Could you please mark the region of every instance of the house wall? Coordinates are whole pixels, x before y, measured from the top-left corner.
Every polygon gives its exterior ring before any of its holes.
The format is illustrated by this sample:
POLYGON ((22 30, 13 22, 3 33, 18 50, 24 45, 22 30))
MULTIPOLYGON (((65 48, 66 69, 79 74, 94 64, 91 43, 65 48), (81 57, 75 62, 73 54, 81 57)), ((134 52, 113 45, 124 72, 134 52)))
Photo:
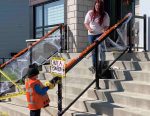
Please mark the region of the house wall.
POLYGON ((88 44, 87 36, 87 32, 84 26, 84 18, 89 9, 91 9, 94 3, 93 0, 69 0, 65 1, 67 2, 67 23, 69 30, 68 34, 69 44, 70 42, 69 47, 69 51, 76 52, 81 52, 88 44))
MULTIPOLYGON (((147 45, 147 50, 150 51, 150 33, 149 35, 150 31, 150 13, 148 9, 149 9, 150 1, 148 0, 139 0, 139 5, 140 5, 139 9, 139 13, 142 17, 145 13, 147 16, 147 43, 146 41, 147 45)), ((144 35, 142 28, 143 30, 143 24, 140 24, 140 31, 139 29, 140 36, 139 34, 140 38, 143 38, 143 33, 144 35)), ((142 41, 144 40, 141 40, 140 43, 144 43, 142 41)))
POLYGON ((15 53, 21 50, 26 47, 26 43, 25 40, 28 39, 29 39, 29 4, 28 0, 1 0, 0 5, 0 57, 10 57, 10 53, 12 52, 16 52, 15 53))
POLYGON ((48 1, 51 1, 49 0, 29 0, 29 2, 31 6, 34 5, 48 1))
MULTIPOLYGON (((68 27, 68 34, 67 39, 69 42, 69 51, 72 52, 80 52, 88 45, 87 34, 87 30, 86 32, 83 22, 84 24, 84 18, 88 10, 92 7, 94 3, 93 0, 64 0, 65 10, 64 18, 65 18, 64 22, 68 27)), ((45 2, 50 1, 56 1, 54 0, 30 0, 30 6, 31 6, 45 2)))
MULTIPOLYGON (((87 31, 84 26, 84 20, 85 16, 89 9, 90 11, 94 5, 94 1, 96 0, 64 0, 65 10, 64 18, 65 18, 64 22, 68 27, 68 31, 67 35, 68 35, 66 39, 68 40, 69 46, 69 51, 72 52, 80 52, 85 48, 86 48, 89 43, 88 42, 87 35, 87 31)), ((115 4, 116 6, 116 1, 109 0, 105 0, 105 3, 108 3, 108 7, 110 7, 108 12, 111 18, 111 25, 115 24, 118 19, 118 17, 116 17, 116 13, 115 15, 116 10, 114 6, 115 4)), ((54 0, 30 0, 30 4, 31 6, 34 5, 44 2, 49 1, 56 1, 54 0)), ((126 14, 123 14, 123 18, 124 16, 126 14)), ((123 12, 122 10, 119 12, 123 12)))

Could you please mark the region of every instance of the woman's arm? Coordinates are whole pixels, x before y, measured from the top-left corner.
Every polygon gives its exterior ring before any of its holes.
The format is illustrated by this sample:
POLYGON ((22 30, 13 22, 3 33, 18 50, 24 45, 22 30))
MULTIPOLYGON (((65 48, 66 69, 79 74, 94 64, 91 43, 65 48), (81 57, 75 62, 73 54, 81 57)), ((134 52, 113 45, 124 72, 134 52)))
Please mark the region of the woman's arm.
POLYGON ((109 28, 110 24, 110 18, 108 14, 108 13, 105 12, 105 14, 103 26, 103 31, 105 31, 109 28))
POLYGON ((90 27, 89 24, 85 23, 84 24, 86 29, 91 33, 93 33, 93 31, 90 27))
POLYGON ((93 31, 90 26, 89 23, 90 25, 91 20, 91 16, 92 10, 88 11, 88 12, 85 17, 84 24, 85 28, 91 33, 93 33, 93 31))

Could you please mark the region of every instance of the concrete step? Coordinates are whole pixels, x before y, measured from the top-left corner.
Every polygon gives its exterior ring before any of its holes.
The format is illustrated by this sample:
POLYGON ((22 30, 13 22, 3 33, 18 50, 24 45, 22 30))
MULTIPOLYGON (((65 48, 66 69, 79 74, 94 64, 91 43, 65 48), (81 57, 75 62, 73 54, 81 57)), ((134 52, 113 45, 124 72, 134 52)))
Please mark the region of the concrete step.
POLYGON ((62 53, 58 55, 60 56, 66 59, 67 60, 68 59, 77 58, 75 57, 79 56, 80 53, 62 53))
POLYGON ((70 70, 67 74, 78 75, 92 76, 93 76, 93 74, 88 68, 90 67, 74 67, 74 68, 70 70))
MULTIPOLYGON (((89 69, 89 67, 92 65, 88 66, 82 65, 83 66, 77 65, 66 74, 79 75, 84 75, 88 76, 88 75, 92 76, 93 74, 89 69)), ((46 69, 45 74, 46 72, 49 73, 50 71, 50 67, 51 66, 47 65, 42 66, 47 68, 46 69)), ((50 77, 52 76, 50 75, 49 75, 50 77)), ((45 70, 44 68, 43 70, 45 70)), ((46 76, 45 78, 47 78, 46 76)), ((87 62, 87 64, 88 64, 88 63, 87 62)))
MULTIPOLYGON (((131 61, 150 61, 150 52, 134 52, 130 53, 126 53, 118 60, 131 61)), ((105 57, 106 59, 104 60, 113 60, 119 56, 122 52, 116 51, 112 51, 114 52, 105 52, 105 57)), ((69 53, 70 58, 74 58, 78 57, 80 53, 69 53)), ((66 54, 62 54, 62 57, 66 58, 67 60, 68 58, 66 54)), ((88 58, 92 55, 90 54, 85 57, 88 58)))
MULTIPOLYGON (((121 81, 123 80, 111 79, 100 79, 99 82, 99 86, 101 89, 105 89, 118 90, 123 90, 122 86, 121 85, 121 81)), ((88 77, 88 79, 84 78, 77 78, 76 80, 72 79, 74 81, 68 80, 70 81, 66 80, 67 81, 63 80, 63 85, 65 89, 65 86, 69 87, 69 86, 74 88, 74 87, 83 89, 89 85, 94 79, 93 77, 93 79, 89 79, 88 77)), ((95 82, 91 87, 91 88, 95 88, 96 84, 95 82)), ((72 76, 71 78, 73 78, 72 76)))
MULTIPOLYGON (((76 66, 81 67, 88 67, 92 66, 92 57, 86 58, 86 57, 82 59, 83 60, 79 62, 76 66)), ((66 63, 67 63, 72 60, 70 59, 71 60, 67 60, 66 63)))
MULTIPOLYGON (((145 71, 149 71, 150 69, 149 64, 150 66, 150 62, 145 62, 147 61, 143 62, 145 61, 140 62, 142 61, 118 61, 114 63, 112 67, 112 69, 127 70, 134 70, 139 71, 140 70, 145 71)), ((113 61, 105 61, 107 64, 108 65, 113 61)))
MULTIPOLYGON (((132 53, 127 53, 122 56, 119 60, 119 61, 123 61, 121 60, 126 61, 150 61, 149 54, 150 56, 150 52, 136 52, 132 53)), ((112 60, 113 62, 114 58, 115 58, 120 54, 123 52, 105 52, 106 59, 105 60, 107 61, 112 60)), ((78 65, 82 64, 80 65, 83 66, 81 65, 86 66, 90 66, 92 63, 92 59, 91 61, 92 58, 88 56, 92 56, 90 55, 89 55, 83 59, 78 65)), ((71 60, 73 58, 74 58, 78 57, 79 53, 69 53, 71 59, 67 60, 67 62, 71 60)))
MULTIPOLYGON (((76 101, 71 107, 70 109, 76 111, 86 112, 86 108, 84 102, 85 101, 89 99, 89 100, 91 99, 87 98, 82 97, 76 101)), ((12 103, 19 106, 27 107, 26 102, 27 104, 25 96, 19 96, 21 97, 16 97, 11 100, 11 104, 12 103)), ((74 100, 75 96, 70 94, 67 94, 63 97, 62 102, 63 108, 65 108, 67 106, 74 100)), ((58 94, 51 94, 49 95, 51 100, 50 106, 55 107, 57 107, 58 102, 57 95, 58 94)))
POLYGON ((150 109, 150 95, 140 94, 136 93, 124 92, 117 92, 115 93, 111 93, 114 103, 121 104, 131 107, 139 108, 143 109, 148 110, 150 109))
MULTIPOLYGON (((108 92, 110 91, 114 91, 112 90, 98 90, 92 91, 94 90, 88 90, 91 92, 88 92, 88 95, 92 97, 93 96, 98 99, 100 98, 101 99, 105 100, 106 98, 107 96, 108 98, 108 92)), ((26 97, 24 96, 19 96, 17 97, 12 99, 11 103, 16 105, 19 106, 23 107, 27 107, 26 97)), ((52 110, 49 111, 53 114, 57 114, 57 95, 55 92, 55 95, 53 94, 50 95, 51 100, 51 104, 50 102, 51 107, 48 108, 52 110), (52 109, 52 107, 55 107, 55 109, 52 109), (55 103, 53 102, 56 101, 55 103)), ((76 109, 72 108, 74 109, 71 108, 74 107, 74 106, 71 107, 70 109, 75 110, 77 111, 79 109, 83 109, 84 106, 85 108, 84 103, 83 101, 84 100, 88 100, 87 99, 87 97, 85 98, 80 98, 83 99, 78 101, 78 104, 75 103, 76 106, 75 107, 75 108, 78 108, 76 109)), ((67 95, 67 97, 64 97, 63 100, 63 107, 65 107, 72 101, 74 96, 70 95, 67 95)), ((83 116, 100 116, 98 115, 97 115, 89 113, 73 113, 74 115, 72 116, 77 116, 75 115, 80 116, 80 115, 83 116)), ((71 113, 74 111, 70 111, 71 113)), ((68 115, 71 116, 73 115, 68 115)), ((92 99, 94 99, 93 97, 92 99)))
MULTIPOLYGON (((77 72, 78 71, 74 72, 72 70, 73 74, 71 72, 66 74, 66 77, 62 79, 65 81, 69 81, 67 82, 71 81, 75 81, 76 79, 76 81, 80 82, 80 80, 78 81, 78 79, 82 78, 81 79, 81 80, 86 79, 88 80, 86 81, 90 80, 89 81, 94 79, 95 77, 95 72, 93 75, 91 71, 87 72, 90 74, 87 74, 81 71, 81 73, 77 73, 77 72)), ((45 76, 43 77, 38 77, 39 80, 51 80, 53 77, 51 73, 45 72, 47 73, 45 73, 41 76, 45 76), (40 79, 43 78, 45 79, 40 79)))
MULTIPOLYGON (((75 95, 79 94, 82 91, 95 79, 93 78, 94 79, 90 78, 82 77, 81 78, 71 77, 66 77, 68 78, 64 78, 62 82, 63 88, 63 92, 65 93, 69 93, 69 92, 75 95)), ((106 89, 115 90, 119 90, 119 91, 123 90, 122 85, 121 87, 121 83, 120 81, 122 80, 112 79, 100 79, 99 82, 99 86, 101 89, 102 90, 108 90, 106 89)), ((58 89, 57 84, 54 89, 48 90, 54 93, 56 93, 57 90, 58 92, 58 89)), ((90 88, 90 89, 94 89, 96 85, 96 83, 94 83, 90 88)), ((45 83, 45 80, 43 80, 42 83, 45 83)))
POLYGON ((114 70, 113 69, 112 74, 115 79, 127 80, 131 80, 143 82, 150 82, 150 72, 148 71, 135 71, 121 70, 114 70))
MULTIPOLYGON (((85 92, 82 97, 87 99, 96 100, 98 99, 104 101, 112 101, 112 98, 110 93, 118 91, 118 90, 115 89, 117 88, 108 89, 102 88, 98 90, 94 89, 95 87, 95 85, 94 85, 85 92)), ((87 86, 85 86, 77 84, 70 84, 72 83, 68 84, 64 86, 63 85, 62 94, 63 98, 65 99, 68 94, 72 94, 73 98, 72 96, 72 100, 76 98, 87 86)), ((57 103, 57 86, 55 89, 51 90, 48 91, 48 93, 53 102, 57 103)))
POLYGON ((123 89, 121 85, 121 81, 123 80, 111 79, 100 79, 99 84, 100 88, 103 89, 109 89, 121 91, 123 90, 123 89))
POLYGON ((114 111, 113 116, 148 116, 150 113, 150 111, 149 110, 145 110, 143 109, 137 108, 126 106, 120 105, 122 104, 117 104, 113 103, 115 105, 117 105, 124 108, 115 108, 114 111))
POLYGON ((21 107, 17 105, 10 103, 12 102, 6 102, 8 103, 4 102, 0 102, 0 111, 1 111, 7 114, 6 116, 8 115, 9 116, 29 116, 29 112, 28 108, 25 107, 21 107))
POLYGON ((131 107, 120 104, 113 103, 101 101, 99 100, 95 101, 87 101, 86 104, 88 111, 94 113, 98 115, 107 116, 148 116, 150 112, 149 110, 142 109, 133 107, 131 107))
MULTIPOLYGON (((150 61, 150 52, 135 52, 131 53, 126 53, 118 60, 125 61, 150 61)), ((106 59, 104 60, 113 60, 117 58, 122 52, 116 52, 118 51, 114 52, 105 52, 106 59)))
MULTIPOLYGON (((58 111, 57 106, 58 105, 57 94, 52 94, 50 95, 49 95, 51 100, 50 105, 50 106, 46 108, 51 114, 56 115, 57 115, 58 111)), ((73 113, 74 115, 75 111, 76 111, 76 112, 81 110, 84 106, 84 103, 83 102, 84 98, 82 98, 83 100, 80 100, 76 103, 70 108, 72 110, 68 110, 65 114, 64 116, 72 116, 71 114, 73 113)), ((15 104, 14 105, 22 107, 27 108, 27 106, 26 97, 24 96, 18 96, 20 97, 16 97, 12 99, 11 104, 15 104)), ((67 97, 63 97, 63 102, 62 100, 63 104, 63 108, 64 108, 72 101, 74 96, 71 95, 67 95, 67 97)), ((48 115, 44 115, 42 116, 46 116, 48 115)), ((42 109, 44 110, 43 112, 46 110, 42 109)))
MULTIPOLYGON (((97 90, 90 88, 92 89, 90 89, 86 92, 84 94, 71 108, 71 110, 82 111, 84 111, 85 113, 86 109, 84 103, 84 101, 89 100, 95 100, 99 99, 103 101, 108 101, 106 100, 112 101, 112 99, 110 95, 110 92, 114 92, 116 90, 107 89, 103 89, 97 90), (79 108, 80 110, 77 109, 79 108)), ((67 88, 63 87, 63 105, 64 107, 68 105, 70 103, 82 92, 85 87, 85 86, 70 84, 65 86, 67 88)), ((57 90, 57 86, 55 89, 51 90, 48 91, 48 93, 50 97, 51 101, 50 105, 53 107, 57 107, 58 101, 57 90)), ((17 96, 19 97, 12 98, 12 103, 14 103, 14 104, 22 106, 27 107, 26 97, 24 96, 17 96)))
POLYGON ((64 84, 65 82, 68 83, 77 83, 83 85, 81 84, 87 85, 92 82, 95 78, 95 75, 90 76, 89 74, 89 76, 83 75, 76 75, 68 74, 67 73, 66 78, 63 79, 64 84))
MULTIPOLYGON (((88 110, 88 112, 90 112, 94 113, 98 115, 107 116, 113 116, 113 114, 115 108, 122 108, 120 106, 116 105, 114 105, 106 101, 96 100, 94 101, 86 101, 86 103, 85 103, 88 110)), ((114 116, 118 116, 116 115, 114 115, 114 116)))
MULTIPOLYGON (((77 64, 76 67, 88 67, 92 66, 92 57, 86 58, 88 57, 86 57, 82 59, 82 61, 77 64)), ((47 65, 43 65, 42 68, 43 71, 49 71, 50 65, 51 64, 45 64, 47 65)), ((73 59, 77 57, 79 56, 76 56, 76 57, 72 57, 72 59, 66 59, 65 62, 66 64, 72 60, 73 59)))
POLYGON ((125 91, 133 93, 137 93, 146 95, 150 95, 150 83, 146 82, 134 81, 124 81, 126 82, 121 82, 121 84, 125 91))
MULTIPOLYGON (((4 113, 9 115, 10 116, 29 116, 29 112, 30 112, 28 108, 17 104, 15 104, 11 102, 1 102, 0 107, 0 111, 2 111, 4 113)), ((41 116, 49 116, 54 115, 52 116, 57 116, 58 110, 58 108, 57 107, 53 107, 47 106, 49 107, 43 108, 41 110, 41 116)), ((77 112, 69 110, 66 112, 65 112, 63 116, 72 116, 74 113, 74 116, 76 116, 75 113, 77 112)))
MULTIPOLYGON (((107 101, 107 100, 111 101, 111 98, 110 93, 113 92, 117 91, 117 90, 113 88, 109 89, 106 89, 102 88, 97 90, 93 88, 95 88, 95 85, 94 85, 86 91, 83 95, 83 97, 88 99, 89 98, 93 100, 95 100, 99 99, 103 101, 107 101)), ((78 96, 87 86, 77 85, 78 84, 72 85, 74 84, 69 84, 63 87, 63 94, 70 94, 74 95, 74 98, 78 96)))
POLYGON ((76 113, 72 115, 74 116, 101 116, 103 115, 99 115, 92 113, 89 112, 85 113, 76 113))
MULTIPOLYGON (((72 105, 70 109, 73 110, 85 112, 87 111, 86 109, 85 102, 87 101, 96 100, 98 99, 102 101, 113 101, 110 93, 113 92, 115 92, 115 90, 94 90, 93 92, 93 89, 91 89, 89 90, 83 94, 83 96, 77 100, 77 101, 73 106, 72 105)), ((63 93, 63 107, 69 106, 67 105, 70 104, 78 95, 79 94, 75 95, 71 94, 71 91, 69 95, 69 93, 63 93)), ((49 93, 49 95, 51 99, 52 103, 51 101, 51 106, 53 106, 57 107, 58 98, 57 94, 49 93)))
MULTIPOLYGON (((94 75, 90 76, 92 75, 83 75, 85 74, 79 75, 75 75, 74 73, 74 75, 70 73, 68 73, 66 78, 63 78, 62 83, 63 81, 63 85, 66 85, 71 83, 72 84, 77 84, 77 85, 79 84, 87 86, 95 79, 95 76, 94 75)), ((121 78, 120 80, 118 79, 100 79, 99 81, 101 89, 115 89, 119 90, 123 88, 119 88, 122 87, 118 85, 120 85, 121 78)), ((46 76, 47 80, 51 80, 52 78, 50 73, 45 73, 45 78, 46 76)), ((44 80, 43 83, 45 82, 44 80)), ((80 85, 79 86, 80 88, 80 85)))

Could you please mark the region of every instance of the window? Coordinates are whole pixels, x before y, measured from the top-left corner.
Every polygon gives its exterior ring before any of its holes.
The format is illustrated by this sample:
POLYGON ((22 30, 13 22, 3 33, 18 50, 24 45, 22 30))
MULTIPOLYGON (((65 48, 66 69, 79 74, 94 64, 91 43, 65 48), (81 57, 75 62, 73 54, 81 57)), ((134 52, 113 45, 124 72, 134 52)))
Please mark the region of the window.
POLYGON ((42 12, 42 6, 38 6, 40 7, 36 7, 36 27, 41 27, 42 25, 43 20, 42 19, 42 15, 43 17, 42 12))
POLYGON ((64 0, 57 0, 57 1, 45 4, 39 5, 41 6, 36 6, 35 9, 35 38, 39 38, 43 36, 45 36, 43 35, 49 31, 48 29, 51 29, 54 25, 62 23, 64 23, 64 0))

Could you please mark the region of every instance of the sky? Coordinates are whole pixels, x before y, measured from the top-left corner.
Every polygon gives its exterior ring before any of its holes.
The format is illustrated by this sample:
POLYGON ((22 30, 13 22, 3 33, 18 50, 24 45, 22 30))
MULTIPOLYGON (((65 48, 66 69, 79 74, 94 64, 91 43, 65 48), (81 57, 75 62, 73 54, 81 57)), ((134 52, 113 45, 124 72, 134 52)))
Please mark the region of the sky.
POLYGON ((150 4, 150 0, 140 0, 140 13, 141 15, 146 14, 148 15, 146 16, 150 16, 150 10, 149 12, 150 4))

